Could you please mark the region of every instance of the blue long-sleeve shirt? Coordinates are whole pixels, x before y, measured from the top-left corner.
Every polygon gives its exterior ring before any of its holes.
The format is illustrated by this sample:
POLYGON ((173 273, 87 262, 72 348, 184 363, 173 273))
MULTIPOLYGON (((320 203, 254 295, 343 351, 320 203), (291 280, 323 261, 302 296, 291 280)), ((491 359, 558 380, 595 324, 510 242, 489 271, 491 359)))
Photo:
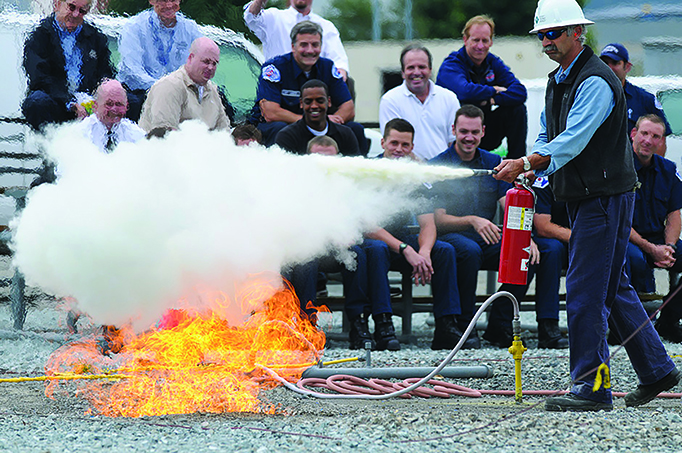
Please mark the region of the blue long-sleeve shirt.
POLYGON ((177 21, 174 27, 170 28, 163 26, 153 9, 148 9, 129 19, 123 28, 119 40, 119 51, 121 55, 118 78, 123 83, 132 90, 149 89, 158 79, 176 70, 185 63, 189 55, 189 49, 193 41, 202 36, 197 24, 180 13, 175 14, 177 21))
POLYGON ((514 75, 501 59, 490 52, 480 66, 475 66, 467 54, 465 46, 458 50, 453 52, 444 60, 439 69, 437 77, 436 84, 450 90, 456 94, 461 104, 472 104, 476 105, 493 98, 496 104, 502 106, 513 106, 523 104, 527 97, 527 91, 525 87, 514 75), (506 91, 497 93, 494 86, 506 87, 506 91))
MULTIPOLYGON (((532 152, 545 156, 551 156, 550 164, 546 169, 534 171, 539 176, 546 176, 555 172, 579 154, 586 146, 596 131, 605 121, 615 106, 614 94, 606 81, 599 76, 592 76, 584 80, 577 90, 574 102, 568 114, 565 130, 555 137, 552 141, 548 142, 547 135, 545 110, 541 111, 540 123, 541 127, 539 135, 533 147, 532 152)), ((578 58, 578 55, 566 70, 560 69, 555 75, 555 80, 560 83, 567 77, 578 58)))

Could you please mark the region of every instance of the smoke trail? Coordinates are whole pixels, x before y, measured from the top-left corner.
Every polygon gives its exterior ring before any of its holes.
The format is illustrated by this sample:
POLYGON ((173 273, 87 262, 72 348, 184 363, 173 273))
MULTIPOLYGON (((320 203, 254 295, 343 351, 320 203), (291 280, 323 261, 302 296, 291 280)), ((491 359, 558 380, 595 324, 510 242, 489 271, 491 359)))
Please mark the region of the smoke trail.
MULTIPOLYGON (((364 161, 291 155, 276 148, 236 147, 226 132, 209 132, 199 123, 184 123, 180 131, 170 133, 165 140, 154 139, 136 144, 122 143, 113 154, 101 154, 71 126, 59 128, 44 146, 59 165, 59 182, 40 186, 30 193, 26 208, 14 224, 14 262, 27 277, 27 282, 57 296, 70 296, 98 323, 119 325, 132 320, 136 329, 144 329, 159 319, 164 310, 183 298, 195 305, 210 305, 213 292, 219 291, 231 297, 237 283, 256 273, 267 272, 278 273, 284 264, 303 262, 333 249, 341 250, 361 239, 362 232, 385 223, 394 213, 414 206, 406 195, 423 180, 419 164, 364 161)), ((442 179, 431 174, 428 179, 442 179)))

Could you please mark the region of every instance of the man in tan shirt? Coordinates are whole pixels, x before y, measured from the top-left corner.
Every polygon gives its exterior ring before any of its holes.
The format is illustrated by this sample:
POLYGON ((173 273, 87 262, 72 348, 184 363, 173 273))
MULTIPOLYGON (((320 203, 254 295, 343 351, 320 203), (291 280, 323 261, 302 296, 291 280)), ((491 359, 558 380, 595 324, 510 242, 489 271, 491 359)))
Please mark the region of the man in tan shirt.
POLYGON ((211 130, 218 129, 229 129, 230 125, 219 95, 217 87, 210 79, 214 77, 220 57, 219 47, 209 38, 202 37, 195 40, 190 47, 190 54, 184 66, 162 78, 151 87, 143 107, 139 125, 147 132, 158 128, 169 129, 177 129, 181 122, 192 119, 201 119, 211 130))

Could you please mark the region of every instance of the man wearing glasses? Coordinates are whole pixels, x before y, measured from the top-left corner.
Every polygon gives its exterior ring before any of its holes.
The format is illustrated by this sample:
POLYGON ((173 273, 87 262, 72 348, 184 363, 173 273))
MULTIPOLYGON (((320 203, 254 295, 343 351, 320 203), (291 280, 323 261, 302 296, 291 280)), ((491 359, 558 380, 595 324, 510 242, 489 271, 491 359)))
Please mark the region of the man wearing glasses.
POLYGON ((535 169, 538 176, 548 176, 556 199, 566 202, 571 230, 569 245, 569 265, 566 282, 570 356, 572 387, 569 394, 550 398, 545 402, 548 411, 597 411, 613 409, 611 389, 595 383, 603 365, 608 365, 609 349, 606 340, 607 321, 609 317, 615 331, 621 337, 639 381, 637 389, 624 397, 625 405, 631 407, 646 404, 660 393, 676 386, 680 379, 680 374, 662 344, 624 270, 625 260, 631 229, 637 181, 632 150, 628 137, 626 101, 622 84, 609 67, 600 60, 584 42, 586 26, 593 23, 585 18, 579 5, 573 0, 541 0, 536 11, 534 32, 541 41, 544 52, 560 66, 549 75, 546 96, 546 106, 541 115, 541 131, 530 156, 505 161, 495 168, 500 172, 494 177, 511 182, 520 174, 535 169))
POLYGON ((180 8, 180 0, 149 0, 150 8, 129 19, 123 28, 119 40, 119 49, 121 56, 118 78, 127 89, 129 102, 128 117, 135 121, 139 120, 142 105, 146 97, 147 90, 162 77, 176 70, 185 63, 189 55, 189 50, 193 41, 202 36, 196 23, 179 12, 180 8))
POLYGON ((110 53, 107 43, 107 38, 96 27, 84 22, 84 16, 90 11, 91 0, 57 0, 54 4, 54 13, 41 21, 39 25, 30 35, 25 44, 23 64, 28 80, 27 95, 22 105, 22 112, 29 123, 34 129, 39 129, 47 123, 59 123, 77 118, 83 118, 88 115, 85 105, 92 100, 91 95, 104 77, 113 78, 113 69, 110 62, 110 53))

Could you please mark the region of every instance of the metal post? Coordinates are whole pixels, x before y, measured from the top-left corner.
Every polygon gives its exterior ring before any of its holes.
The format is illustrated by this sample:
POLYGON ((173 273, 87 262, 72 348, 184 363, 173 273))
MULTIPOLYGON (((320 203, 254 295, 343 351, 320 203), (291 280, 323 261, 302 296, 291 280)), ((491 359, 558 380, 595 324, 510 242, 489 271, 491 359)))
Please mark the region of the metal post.
POLYGON ((372 25, 372 39, 375 43, 381 40, 381 7, 380 0, 372 0, 372 14, 373 18, 372 25))

